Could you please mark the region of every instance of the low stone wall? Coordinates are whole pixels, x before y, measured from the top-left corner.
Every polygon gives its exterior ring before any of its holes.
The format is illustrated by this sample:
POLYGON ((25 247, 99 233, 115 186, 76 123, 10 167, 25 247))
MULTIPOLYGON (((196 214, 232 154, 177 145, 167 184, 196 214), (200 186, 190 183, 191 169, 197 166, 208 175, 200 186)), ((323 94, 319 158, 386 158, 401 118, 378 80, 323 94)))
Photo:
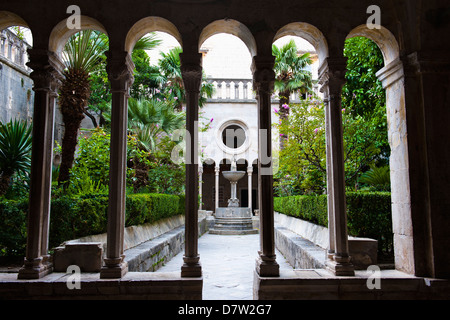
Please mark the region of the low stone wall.
MULTIPOLYGON (((328 228, 311 223, 303 220, 278 213, 274 213, 275 229, 275 241, 277 249, 282 253, 294 268, 303 269, 315 269, 324 267, 329 240, 329 235, 328 228)), ((378 244, 376 239, 349 237, 349 253, 352 259, 353 264, 357 270, 367 269, 368 266, 377 264, 377 252, 378 244)))
MULTIPOLYGON (((124 248, 125 260, 128 264, 128 272, 140 272, 155 271, 177 254, 182 251, 185 237, 184 215, 180 215, 165 219, 152 224, 147 224, 125 228, 124 239, 124 248)), ((100 247, 103 254, 99 255, 97 254, 90 258, 101 259, 92 265, 101 265, 106 251, 106 232, 105 234, 95 235, 69 241, 57 248, 58 254, 54 255, 54 264, 61 267, 56 271, 64 271, 68 264, 77 264, 76 260, 83 254, 78 251, 83 250, 85 244, 96 244, 100 247)), ((208 231, 208 225, 206 219, 206 215, 199 213, 198 227, 200 236, 208 231)), ((85 272, 98 272, 98 269, 86 269, 85 272)))

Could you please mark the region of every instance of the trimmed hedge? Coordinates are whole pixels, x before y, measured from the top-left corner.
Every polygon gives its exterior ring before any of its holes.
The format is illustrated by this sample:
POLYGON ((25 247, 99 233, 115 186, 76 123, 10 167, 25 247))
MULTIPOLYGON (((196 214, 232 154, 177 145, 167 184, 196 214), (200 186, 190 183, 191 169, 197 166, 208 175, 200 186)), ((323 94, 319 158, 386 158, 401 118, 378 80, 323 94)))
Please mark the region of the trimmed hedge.
MULTIPOLYGON (((379 254, 391 254, 393 250, 392 219, 391 210, 391 194, 388 192, 348 192, 346 195, 347 207, 347 222, 349 235, 357 237, 366 237, 379 240, 379 254)), ((280 213, 295 217, 320 225, 328 227, 327 200, 327 195, 321 195, 319 196, 295 196, 274 198, 274 210, 280 213)))
MULTIPOLYGON (((99 195, 88 195, 76 197, 63 196, 52 200, 51 206, 50 221, 49 244, 50 248, 60 245, 64 241, 106 232, 107 224, 108 194, 99 195)), ((156 222, 161 219, 177 215, 184 214, 184 196, 160 194, 131 194, 126 196, 126 209, 125 226, 156 222)), ((26 240, 28 200, 13 201, 3 200, 0 203, 0 255, 25 255, 26 240)))

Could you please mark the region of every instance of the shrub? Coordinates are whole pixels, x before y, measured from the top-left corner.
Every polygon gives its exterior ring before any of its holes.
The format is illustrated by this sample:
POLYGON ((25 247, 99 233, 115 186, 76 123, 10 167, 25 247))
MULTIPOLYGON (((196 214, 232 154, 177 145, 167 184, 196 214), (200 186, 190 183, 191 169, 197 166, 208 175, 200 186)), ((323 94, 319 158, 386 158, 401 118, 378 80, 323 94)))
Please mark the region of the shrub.
POLYGON ((26 243, 26 235, 28 204, 28 200, 4 200, 0 202, 0 255, 25 255, 26 243))
MULTIPOLYGON (((50 218, 49 247, 55 247, 66 241, 90 235, 100 234, 107 231, 108 194, 95 194, 93 195, 72 196, 66 195, 52 199, 50 218)), ((156 194, 129 194, 126 199, 126 217, 125 226, 156 222, 161 219, 184 213, 184 196, 156 194)), ((0 204, 0 255, 25 255, 26 239, 28 204, 28 200, 15 201, 3 200, 0 204)))
MULTIPOLYGON (((368 237, 378 240, 380 254, 384 253, 389 254, 393 252, 392 220, 391 209, 391 196, 389 192, 349 192, 346 194, 347 206, 347 222, 349 235, 357 237, 368 237)), ((274 198, 274 210, 278 212, 324 226, 328 227, 327 200, 327 195, 321 195, 319 196, 297 196, 274 198)))

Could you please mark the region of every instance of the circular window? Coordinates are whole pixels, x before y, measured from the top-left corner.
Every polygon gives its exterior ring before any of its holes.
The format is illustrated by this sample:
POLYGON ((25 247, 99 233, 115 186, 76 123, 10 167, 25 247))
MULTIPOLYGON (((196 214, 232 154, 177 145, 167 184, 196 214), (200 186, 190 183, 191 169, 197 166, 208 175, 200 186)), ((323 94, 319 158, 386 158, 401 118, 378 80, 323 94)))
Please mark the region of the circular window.
POLYGON ((243 145, 246 139, 246 135, 244 130, 241 126, 234 124, 227 126, 222 132, 222 141, 224 144, 226 146, 233 149, 237 149, 243 145))

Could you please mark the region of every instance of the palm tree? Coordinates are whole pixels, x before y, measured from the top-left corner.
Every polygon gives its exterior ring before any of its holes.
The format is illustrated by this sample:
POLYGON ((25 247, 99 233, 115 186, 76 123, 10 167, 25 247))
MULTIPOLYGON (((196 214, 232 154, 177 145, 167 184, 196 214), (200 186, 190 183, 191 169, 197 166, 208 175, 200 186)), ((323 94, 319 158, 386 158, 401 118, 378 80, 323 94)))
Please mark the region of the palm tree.
POLYGON ((29 171, 31 162, 31 150, 32 142, 31 135, 32 127, 27 125, 28 124, 24 121, 13 120, 5 124, 1 123, 0 124, 0 196, 5 194, 9 187, 11 178, 15 172, 26 173, 29 171))
MULTIPOLYGON (((162 75, 165 79, 165 84, 163 85, 169 93, 169 95, 177 101, 176 108, 177 110, 181 110, 182 105, 185 101, 185 94, 183 81, 181 71, 180 53, 182 53, 182 47, 176 47, 166 53, 161 52, 161 58, 159 62, 159 65, 162 75)), ((200 90, 199 107, 203 107, 207 99, 212 97, 214 90, 213 84, 208 82, 205 74, 204 73, 200 90)))
POLYGON ((137 137, 140 148, 150 152, 156 151, 159 142, 164 134, 168 135, 175 130, 183 127, 185 119, 183 113, 179 113, 174 111, 175 100, 167 99, 163 101, 158 98, 153 98, 148 100, 144 99, 136 99, 130 98, 128 105, 128 129, 137 137))
MULTIPOLYGON (((65 78, 60 89, 59 102, 65 128, 62 144, 61 161, 58 182, 60 184, 69 180, 70 174, 70 170, 73 164, 75 151, 77 144, 78 131, 85 114, 91 92, 90 87, 90 74, 103 64, 100 62, 104 60, 104 55, 109 46, 108 40, 107 36, 102 33, 91 30, 83 30, 71 37, 66 44, 63 53, 63 59, 65 66, 64 74, 65 78)), ((140 39, 136 44, 135 49, 151 49, 156 45, 153 36, 148 36, 140 39)))
POLYGON ((272 53, 275 58, 274 70, 276 75, 275 84, 275 88, 279 93, 280 98, 279 103, 280 108, 279 109, 280 117, 283 118, 289 116, 289 108, 284 107, 289 105, 290 99, 290 95, 295 92, 303 94, 311 91, 312 87, 312 73, 304 69, 312 63, 309 52, 302 55, 298 55, 298 49, 293 39, 291 41, 279 48, 275 45, 272 46, 272 53))

